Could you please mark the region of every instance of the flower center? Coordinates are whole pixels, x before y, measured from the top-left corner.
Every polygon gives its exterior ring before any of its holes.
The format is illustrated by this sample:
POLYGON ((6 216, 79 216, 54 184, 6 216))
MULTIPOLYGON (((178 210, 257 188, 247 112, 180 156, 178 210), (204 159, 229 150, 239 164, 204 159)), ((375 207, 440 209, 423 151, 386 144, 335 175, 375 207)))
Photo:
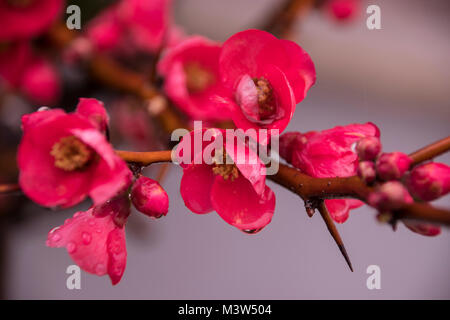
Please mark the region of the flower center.
POLYGON ((12 7, 21 8, 25 8, 31 5, 35 0, 6 0, 7 4, 8 4, 12 7))
POLYGON ((273 94, 273 90, 268 80, 261 78, 254 78, 253 81, 256 87, 257 91, 257 96, 259 108, 259 115, 261 120, 265 120, 272 117, 276 111, 273 94))
POLYGON ((190 93, 194 93, 199 92, 204 90, 211 85, 214 81, 214 75, 209 71, 201 66, 197 63, 188 63, 184 66, 184 70, 186 75, 186 84, 187 88, 190 93))
POLYGON ((84 168, 92 157, 93 154, 91 149, 85 144, 77 138, 73 136, 62 137, 57 143, 56 142, 53 146, 50 153, 55 159, 54 165, 58 168, 67 171, 71 171, 78 170, 84 168))
POLYGON ((234 163, 232 164, 228 164, 226 163, 227 155, 224 151, 223 154, 223 159, 222 163, 215 163, 213 168, 212 169, 213 173, 217 175, 221 175, 225 181, 229 179, 232 181, 239 177, 239 171, 237 167, 234 163))

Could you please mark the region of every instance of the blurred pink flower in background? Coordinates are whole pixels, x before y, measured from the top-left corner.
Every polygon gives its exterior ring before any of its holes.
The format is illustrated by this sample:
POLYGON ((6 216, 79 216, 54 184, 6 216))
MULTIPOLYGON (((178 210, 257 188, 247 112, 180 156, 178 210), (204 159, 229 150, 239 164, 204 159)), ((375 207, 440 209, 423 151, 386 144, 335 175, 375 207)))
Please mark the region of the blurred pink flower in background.
POLYGON ((142 0, 122 0, 117 3, 110 6, 91 21, 88 25, 86 35, 93 45, 96 50, 103 51, 118 50, 118 51, 141 50, 145 52, 155 53, 160 49, 164 42, 173 45, 183 37, 181 29, 173 24, 171 14, 172 0, 154 0, 150 1, 142 0))
MULTIPOLYGON (((280 155, 288 162, 309 176, 321 178, 334 177, 347 177, 356 175, 358 166, 358 157, 353 149, 353 145, 362 138, 369 137, 379 137, 380 133, 378 128, 372 123, 364 124, 353 124, 345 126, 338 126, 334 128, 318 132, 314 131, 303 134, 297 133, 287 133, 282 135, 280 139, 280 155)), ((331 216, 336 222, 341 223, 345 222, 349 215, 349 210, 356 208, 364 204, 361 201, 352 199, 331 199, 329 200, 324 200, 331 216)))
POLYGON ((223 88, 221 85, 219 74, 219 56, 221 48, 221 44, 199 36, 194 36, 185 40, 177 46, 169 49, 160 61, 158 65, 158 71, 164 78, 164 89, 168 96, 175 104, 179 108, 195 120, 222 120, 229 119, 229 114, 228 109, 222 103, 218 103, 214 98, 218 94, 223 94, 223 88))
POLYGON ((131 181, 131 173, 126 164, 115 152, 104 136, 85 114, 74 113, 66 114, 62 109, 45 110, 22 116, 23 136, 18 150, 17 159, 20 172, 19 183, 24 193, 34 201, 41 205, 51 207, 57 206, 68 207, 79 203, 89 195, 93 200, 95 204, 100 204, 112 198, 131 181))
POLYGON ((42 57, 36 55, 32 50, 28 41, 7 44, 2 52, 0 49, 0 86, 4 87, 8 90, 17 90, 35 103, 43 105, 53 105, 57 101, 61 94, 61 81, 59 73, 56 69, 49 61, 42 57))
POLYGON ((288 124, 295 110, 296 104, 302 101, 310 87, 314 84, 316 76, 314 65, 308 54, 297 44, 288 40, 281 40, 269 33, 258 30, 248 30, 237 33, 228 39, 223 45, 219 60, 219 66, 222 83, 228 90, 228 94, 222 97, 224 103, 229 104, 232 110, 232 118, 236 126, 245 130, 251 128, 263 128, 284 130, 288 124))
POLYGON ((2 26, 0 29, 0 41, 7 41, 31 38, 40 34, 48 29, 58 17, 62 10, 64 4, 64 0, 29 0, 25 1, 21 0, 0 0, 0 19, 2 26))
POLYGON ((332 15, 332 17, 339 21, 348 21, 353 19, 358 16, 358 12, 361 8, 361 0, 328 0, 325 6, 326 10, 332 15))

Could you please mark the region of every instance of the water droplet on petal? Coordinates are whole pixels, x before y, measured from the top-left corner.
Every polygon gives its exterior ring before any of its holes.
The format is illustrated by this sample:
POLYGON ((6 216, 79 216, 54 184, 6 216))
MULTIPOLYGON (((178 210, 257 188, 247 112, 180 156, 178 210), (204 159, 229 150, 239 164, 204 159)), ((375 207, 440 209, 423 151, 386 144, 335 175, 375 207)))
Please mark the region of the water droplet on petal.
POLYGON ((69 242, 67 245, 67 247, 66 247, 69 254, 74 253, 76 250, 76 246, 73 242, 69 242))
POLYGON ((64 224, 68 224, 73 220, 69 218, 65 220, 64 224))
POLYGON ((98 227, 95 231, 95 232, 100 233, 103 231, 99 228, 98 227))
POLYGON ((62 239, 61 238, 61 237, 58 233, 54 233, 54 235, 53 233, 50 239, 52 241, 57 242, 62 239))
POLYGON ((80 216, 82 212, 80 211, 81 212, 76 212, 73 216, 73 218, 76 218, 80 216))
POLYGON ((261 231, 263 228, 258 228, 260 229, 245 230, 241 230, 245 233, 250 234, 255 234, 261 231))
POLYGON ((90 243, 92 239, 92 238, 91 234, 87 233, 88 232, 83 232, 82 235, 82 239, 84 244, 86 245, 90 244, 90 243))
POLYGON ((88 226, 94 226, 95 224, 95 222, 94 221, 90 221, 88 224, 90 225, 88 226))

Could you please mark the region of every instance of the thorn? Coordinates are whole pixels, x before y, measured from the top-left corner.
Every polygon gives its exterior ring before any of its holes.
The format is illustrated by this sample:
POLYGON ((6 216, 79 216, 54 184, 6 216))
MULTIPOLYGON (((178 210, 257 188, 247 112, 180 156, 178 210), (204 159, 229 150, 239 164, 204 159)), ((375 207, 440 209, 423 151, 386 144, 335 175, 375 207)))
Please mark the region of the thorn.
POLYGON ((328 230, 335 241, 337 245, 347 264, 352 272, 354 271, 349 257, 341 237, 337 229, 333 220, 332 220, 326 207, 324 201, 321 201, 319 204, 318 209, 326 225, 328 230))

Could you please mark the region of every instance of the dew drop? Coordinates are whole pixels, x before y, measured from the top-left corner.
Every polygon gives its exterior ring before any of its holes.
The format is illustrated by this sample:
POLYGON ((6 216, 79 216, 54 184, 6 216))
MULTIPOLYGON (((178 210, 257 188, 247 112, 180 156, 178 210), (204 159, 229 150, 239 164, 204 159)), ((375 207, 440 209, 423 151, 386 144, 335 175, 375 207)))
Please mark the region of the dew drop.
POLYGON ((61 241, 61 235, 60 235, 57 233, 53 233, 51 237, 51 241, 58 242, 60 239, 61 241))
POLYGON ((76 212, 73 216, 73 218, 76 218, 80 216, 82 212, 80 211, 81 212, 76 212))
POLYGON ((69 242, 67 245, 67 250, 69 254, 72 253, 74 253, 76 250, 76 246, 73 242, 69 242))
POLYGON ((84 232, 82 234, 82 240, 85 245, 87 245, 91 243, 92 237, 90 233, 84 232))
POLYGON ((261 231, 263 228, 258 228, 260 229, 243 230, 241 230, 245 233, 250 234, 255 234, 261 231))

